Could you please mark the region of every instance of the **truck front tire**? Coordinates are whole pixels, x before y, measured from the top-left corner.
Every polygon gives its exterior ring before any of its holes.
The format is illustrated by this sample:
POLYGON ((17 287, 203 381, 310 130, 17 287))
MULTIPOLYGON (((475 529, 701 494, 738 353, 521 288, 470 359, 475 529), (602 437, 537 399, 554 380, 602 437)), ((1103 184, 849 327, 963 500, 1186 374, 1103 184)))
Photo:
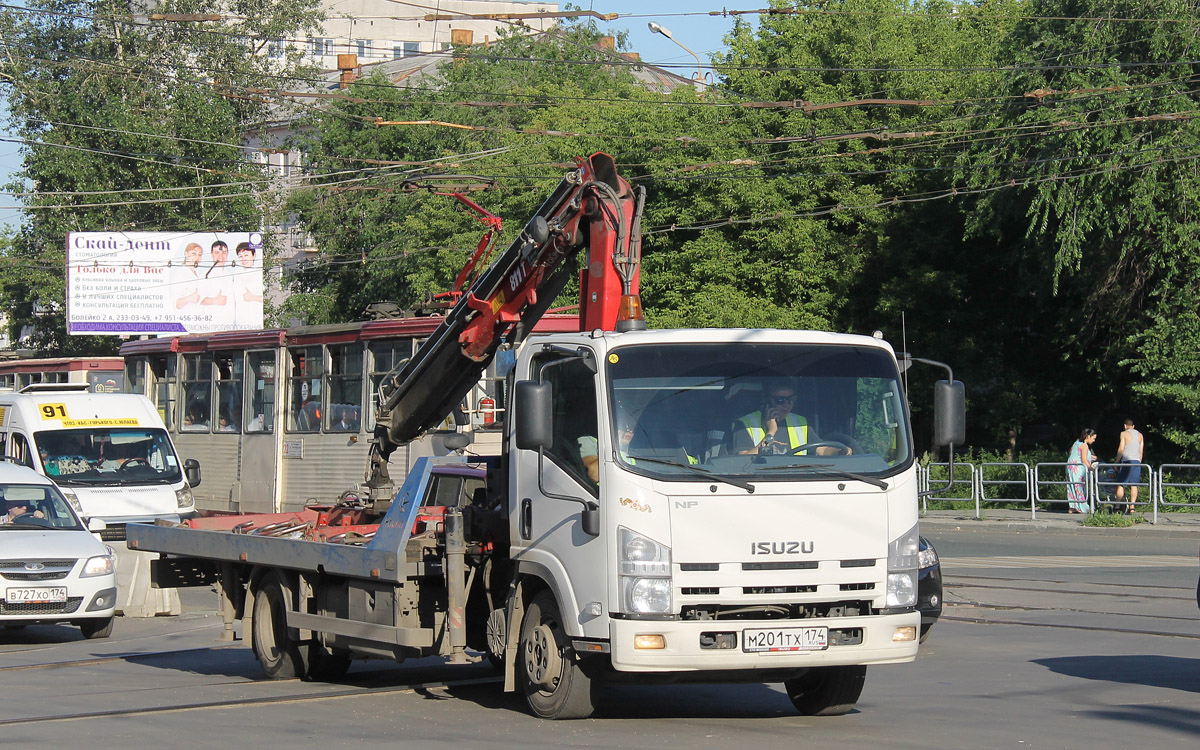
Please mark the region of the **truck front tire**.
POLYGON ((550 591, 542 591, 536 595, 527 607, 522 621, 518 673, 520 685, 532 712, 539 717, 553 719, 574 719, 590 717, 594 709, 591 680, 581 668, 565 631, 557 603, 550 591))
POLYGON ((784 682, 788 696, 800 714, 811 716, 833 716, 844 715, 854 708, 865 683, 866 665, 848 666, 813 667, 802 675, 784 682))
POLYGON ((254 597, 251 640, 253 651, 267 676, 273 679, 294 679, 304 675, 305 669, 299 644, 290 638, 286 621, 286 608, 285 591, 277 573, 273 571, 264 574, 257 584, 254 597))

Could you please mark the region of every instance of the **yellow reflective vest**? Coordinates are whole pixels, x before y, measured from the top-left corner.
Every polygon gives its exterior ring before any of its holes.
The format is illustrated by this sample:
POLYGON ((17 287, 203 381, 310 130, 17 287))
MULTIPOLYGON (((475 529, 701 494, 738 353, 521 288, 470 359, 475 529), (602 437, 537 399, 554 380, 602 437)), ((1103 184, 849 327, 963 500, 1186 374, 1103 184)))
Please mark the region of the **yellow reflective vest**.
MULTIPOLYGON (((804 417, 790 412, 785 420, 787 428, 789 448, 794 449, 809 442, 808 437, 809 432, 807 423, 804 417)), ((755 412, 742 417, 739 421, 747 432, 751 440, 751 445, 756 446, 765 438, 766 432, 763 425, 762 412, 755 412)), ((778 441, 778 432, 775 437, 778 441)))

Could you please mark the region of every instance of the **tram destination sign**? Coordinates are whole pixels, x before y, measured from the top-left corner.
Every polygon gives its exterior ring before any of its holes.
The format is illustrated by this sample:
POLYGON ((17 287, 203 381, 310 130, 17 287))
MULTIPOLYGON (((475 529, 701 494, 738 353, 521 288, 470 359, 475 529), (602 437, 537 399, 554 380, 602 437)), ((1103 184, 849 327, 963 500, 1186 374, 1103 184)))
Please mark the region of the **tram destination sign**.
POLYGON ((260 232, 75 232, 67 234, 67 320, 70 335, 175 335, 233 330, 255 330, 263 328, 263 240, 260 232))

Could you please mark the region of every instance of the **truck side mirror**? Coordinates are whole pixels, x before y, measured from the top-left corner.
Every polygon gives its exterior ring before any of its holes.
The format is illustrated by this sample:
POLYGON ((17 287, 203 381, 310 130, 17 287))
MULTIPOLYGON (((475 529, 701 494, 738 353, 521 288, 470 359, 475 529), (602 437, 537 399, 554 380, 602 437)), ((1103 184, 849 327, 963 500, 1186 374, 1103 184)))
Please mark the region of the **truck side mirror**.
POLYGON ((184 473, 189 485, 194 488, 198 486, 201 482, 201 476, 200 465, 198 461, 194 459, 188 459, 184 461, 184 473))
POLYGON ((552 387, 550 383, 523 380, 515 383, 515 432, 517 448, 525 450, 533 450, 549 448, 553 443, 552 404, 552 387))
POLYGON ((939 448, 949 445, 962 445, 965 441, 966 422, 965 411, 965 390, 962 381, 952 381, 941 380, 934 382, 934 447, 939 448))

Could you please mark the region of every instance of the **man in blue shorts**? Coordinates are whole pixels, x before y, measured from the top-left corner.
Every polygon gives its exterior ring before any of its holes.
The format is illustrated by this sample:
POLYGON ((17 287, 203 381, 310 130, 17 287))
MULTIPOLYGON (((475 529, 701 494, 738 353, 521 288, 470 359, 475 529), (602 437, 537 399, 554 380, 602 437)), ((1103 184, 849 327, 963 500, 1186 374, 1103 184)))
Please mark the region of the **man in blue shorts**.
POLYGON ((1124 485, 1130 485, 1130 503, 1126 507, 1125 513, 1132 513, 1137 501, 1141 470, 1144 452, 1144 439, 1142 434, 1136 430, 1132 419, 1125 419, 1124 424, 1124 429, 1121 434, 1118 450, 1118 459, 1122 465, 1117 477, 1116 499, 1118 506, 1124 502, 1124 485))

